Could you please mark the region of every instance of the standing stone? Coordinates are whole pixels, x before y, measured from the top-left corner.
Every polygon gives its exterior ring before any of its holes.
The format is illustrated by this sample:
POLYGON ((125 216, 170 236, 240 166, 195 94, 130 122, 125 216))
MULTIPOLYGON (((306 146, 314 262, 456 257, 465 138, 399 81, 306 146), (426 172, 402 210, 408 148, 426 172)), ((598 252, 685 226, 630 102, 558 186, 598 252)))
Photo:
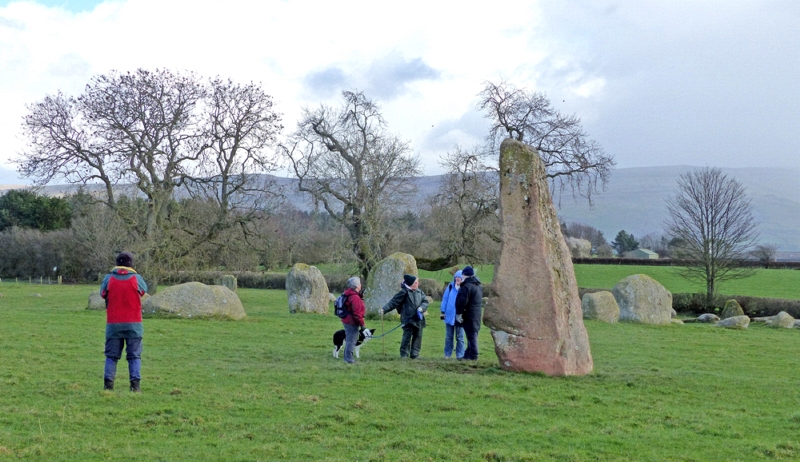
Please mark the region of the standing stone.
POLYGON ((537 152, 530 147, 514 140, 506 139, 500 147, 500 208, 502 247, 499 262, 496 266, 492 287, 495 297, 489 299, 484 312, 484 324, 490 328, 501 367, 516 371, 541 372, 551 375, 581 375, 591 372, 593 365, 587 333, 583 322, 581 304, 570 253, 562 234, 545 175, 544 168, 537 152))
POLYGON ((291 269, 286 278, 286 288, 290 313, 305 312, 327 314, 329 305, 329 292, 325 278, 322 274, 316 267, 301 263, 297 263, 291 269))
POLYGON ((615 323, 619 321, 620 309, 612 293, 608 291, 599 291, 601 292, 588 293, 584 294, 582 301, 582 310, 584 319, 591 319, 609 323, 615 323))
POLYGON ((736 316, 740 316, 744 315, 744 311, 736 299, 733 299, 726 301, 721 315, 721 319, 725 319, 736 316))
POLYGON ((612 291, 620 307, 620 321, 630 321, 651 324, 671 324, 672 294, 659 283, 647 275, 637 274, 625 278, 615 285, 612 291))
POLYGON ((376 313, 399 291, 404 274, 409 274, 414 276, 418 276, 418 271, 416 261, 412 255, 398 252, 391 255, 382 260, 374 267, 370 273, 367 286, 365 293, 365 302, 367 313, 376 313))
POLYGON ((238 287, 238 282, 237 278, 233 275, 223 275, 219 280, 218 284, 226 287, 233 292, 236 292, 238 287))

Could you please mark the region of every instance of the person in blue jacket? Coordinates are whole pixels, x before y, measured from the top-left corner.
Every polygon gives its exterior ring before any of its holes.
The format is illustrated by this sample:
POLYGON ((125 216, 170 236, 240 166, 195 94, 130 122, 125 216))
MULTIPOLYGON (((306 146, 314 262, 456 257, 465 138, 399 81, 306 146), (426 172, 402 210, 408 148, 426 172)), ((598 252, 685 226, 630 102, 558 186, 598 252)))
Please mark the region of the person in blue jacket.
POLYGON ((456 322, 456 310, 455 305, 456 299, 462 280, 462 271, 458 270, 454 275, 453 281, 449 283, 444 292, 442 297, 441 308, 441 318, 445 323, 445 332, 444 357, 448 359, 452 357, 455 337, 456 346, 455 349, 457 359, 462 359, 465 352, 465 335, 463 326, 456 322))

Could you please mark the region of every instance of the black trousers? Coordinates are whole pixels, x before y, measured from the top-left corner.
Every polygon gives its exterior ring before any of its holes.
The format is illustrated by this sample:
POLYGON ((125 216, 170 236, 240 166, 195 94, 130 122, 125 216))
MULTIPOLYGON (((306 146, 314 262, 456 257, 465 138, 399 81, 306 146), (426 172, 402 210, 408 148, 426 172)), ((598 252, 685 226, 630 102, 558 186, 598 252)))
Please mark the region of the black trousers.
POLYGON ((410 356, 410 358, 414 359, 418 357, 421 349, 423 328, 418 327, 410 324, 403 325, 403 334, 400 347, 400 355, 402 359, 410 356))
POLYGON ((480 328, 479 324, 477 327, 472 322, 467 321, 463 325, 465 331, 467 346, 463 359, 468 360, 478 360, 478 335, 480 328))

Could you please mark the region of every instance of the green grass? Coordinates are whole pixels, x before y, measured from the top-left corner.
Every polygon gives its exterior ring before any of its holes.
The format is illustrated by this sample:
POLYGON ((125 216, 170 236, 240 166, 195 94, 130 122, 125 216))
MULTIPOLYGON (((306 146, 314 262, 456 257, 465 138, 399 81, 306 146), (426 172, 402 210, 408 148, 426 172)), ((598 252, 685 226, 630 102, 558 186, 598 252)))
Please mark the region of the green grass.
POLYGON ((239 290, 249 317, 243 321, 145 319, 142 395, 122 390, 128 373, 123 359, 119 366, 118 391, 102 392, 104 313, 84 310, 91 286, 0 286, 0 303, 0 460, 400 460, 582 461, 587 460, 760 460, 800 458, 800 389, 800 332, 755 326, 745 331, 722 330, 706 325, 664 326, 587 323, 596 370, 588 376, 559 378, 505 372, 498 367, 488 329, 481 330, 481 359, 476 365, 442 360, 443 330, 437 319, 425 330, 421 360, 401 361, 398 357, 399 330, 386 337, 386 357, 379 339, 366 344, 355 367, 331 358, 330 336, 341 324, 332 316, 288 313, 285 291, 239 290))

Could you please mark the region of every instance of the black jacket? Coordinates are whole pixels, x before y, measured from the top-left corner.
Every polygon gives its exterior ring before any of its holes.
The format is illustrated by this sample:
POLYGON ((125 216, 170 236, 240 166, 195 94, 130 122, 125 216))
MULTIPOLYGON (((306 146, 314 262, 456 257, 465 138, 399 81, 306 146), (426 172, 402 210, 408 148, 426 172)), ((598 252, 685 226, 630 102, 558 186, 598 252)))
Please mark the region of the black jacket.
POLYGON ((419 289, 411 291, 403 287, 383 308, 384 313, 397 310, 401 317, 401 324, 404 325, 410 324, 422 328, 426 327, 426 323, 424 315, 420 318, 418 314, 418 308, 422 308, 423 313, 427 311, 428 304, 427 296, 419 289))
POLYGON ((465 279, 462 283, 457 296, 455 305, 456 309, 456 314, 464 316, 462 325, 470 325, 476 331, 480 329, 483 297, 481 283, 478 277, 474 276, 465 279))

